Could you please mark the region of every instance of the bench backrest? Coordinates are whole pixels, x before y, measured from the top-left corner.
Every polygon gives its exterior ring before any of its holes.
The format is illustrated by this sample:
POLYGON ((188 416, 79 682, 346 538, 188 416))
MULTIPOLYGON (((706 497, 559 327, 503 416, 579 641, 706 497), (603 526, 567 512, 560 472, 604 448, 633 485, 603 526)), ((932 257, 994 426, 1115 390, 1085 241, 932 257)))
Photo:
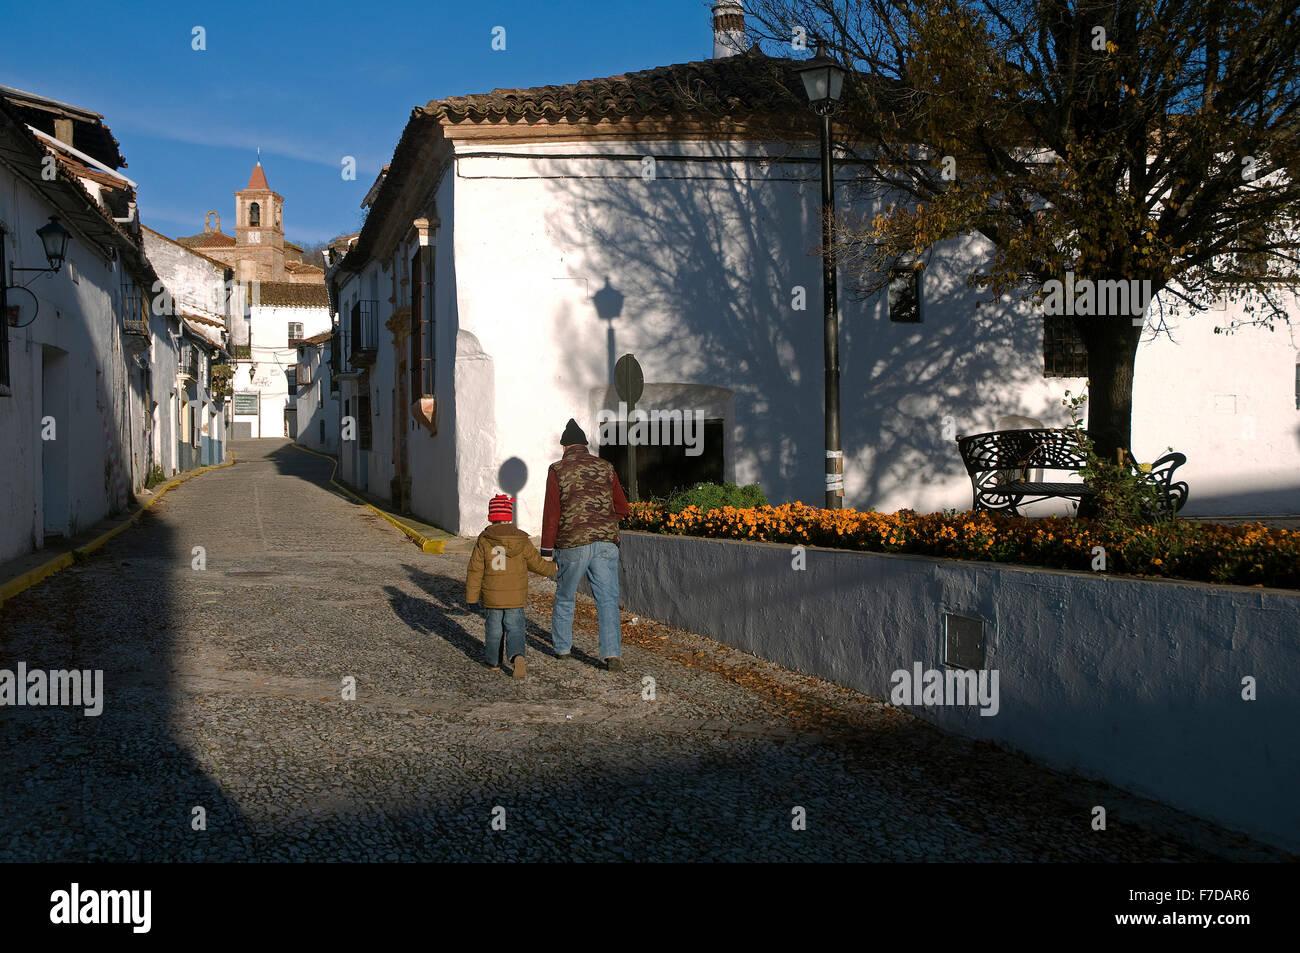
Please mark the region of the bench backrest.
POLYGON ((1028 469, 1078 471, 1086 465, 1087 459, 1081 435, 1073 429, 1040 428, 1036 429, 997 431, 957 437, 958 448, 969 474, 973 477, 993 471, 1024 471, 1028 469))

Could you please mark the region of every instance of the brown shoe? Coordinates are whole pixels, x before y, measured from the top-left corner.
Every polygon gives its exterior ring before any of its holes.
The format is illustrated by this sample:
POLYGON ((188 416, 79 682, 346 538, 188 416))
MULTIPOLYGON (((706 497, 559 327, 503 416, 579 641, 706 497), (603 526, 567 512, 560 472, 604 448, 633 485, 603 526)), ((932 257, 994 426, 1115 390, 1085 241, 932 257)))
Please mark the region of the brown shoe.
POLYGON ((526 675, 526 663, 525 656, 521 654, 513 657, 513 677, 516 679, 524 679, 526 675))
POLYGON ((624 665, 622 659, 619 657, 610 657, 605 660, 606 668, 608 671, 615 672, 619 672, 624 671, 624 665))

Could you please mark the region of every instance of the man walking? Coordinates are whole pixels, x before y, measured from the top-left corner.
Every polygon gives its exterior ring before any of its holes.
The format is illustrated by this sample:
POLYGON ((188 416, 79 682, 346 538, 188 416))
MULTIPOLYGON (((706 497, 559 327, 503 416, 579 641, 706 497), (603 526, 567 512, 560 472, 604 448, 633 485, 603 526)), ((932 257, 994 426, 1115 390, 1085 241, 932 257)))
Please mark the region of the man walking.
POLYGON ((586 435, 571 417, 561 437, 563 456, 548 469, 540 555, 553 558, 558 568, 552 620, 552 639, 555 650, 562 658, 570 655, 576 590, 584 574, 589 581, 597 606, 599 651, 609 671, 622 671, 619 603, 619 519, 628 514, 628 504, 612 464, 589 453, 586 435))

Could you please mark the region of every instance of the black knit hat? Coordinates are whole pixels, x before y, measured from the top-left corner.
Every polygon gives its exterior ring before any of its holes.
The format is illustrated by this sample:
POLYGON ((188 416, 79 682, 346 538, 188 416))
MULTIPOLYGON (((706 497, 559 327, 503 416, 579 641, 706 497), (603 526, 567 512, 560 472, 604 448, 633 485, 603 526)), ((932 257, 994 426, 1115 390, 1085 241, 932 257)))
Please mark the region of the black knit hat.
POLYGON ((585 446, 588 443, 586 435, 573 418, 570 418, 560 440, 562 446, 566 446, 580 444, 585 446))

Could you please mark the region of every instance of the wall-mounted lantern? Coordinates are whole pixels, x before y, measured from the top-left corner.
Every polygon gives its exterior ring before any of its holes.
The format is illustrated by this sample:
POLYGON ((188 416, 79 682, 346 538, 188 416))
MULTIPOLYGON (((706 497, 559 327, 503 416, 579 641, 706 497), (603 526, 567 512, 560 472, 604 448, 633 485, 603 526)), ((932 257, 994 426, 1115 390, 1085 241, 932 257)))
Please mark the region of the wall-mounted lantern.
POLYGON ((14 271, 48 272, 57 273, 65 261, 70 234, 61 224, 57 216, 50 216, 49 223, 36 230, 41 241, 49 266, 46 268, 14 267, 14 271))

